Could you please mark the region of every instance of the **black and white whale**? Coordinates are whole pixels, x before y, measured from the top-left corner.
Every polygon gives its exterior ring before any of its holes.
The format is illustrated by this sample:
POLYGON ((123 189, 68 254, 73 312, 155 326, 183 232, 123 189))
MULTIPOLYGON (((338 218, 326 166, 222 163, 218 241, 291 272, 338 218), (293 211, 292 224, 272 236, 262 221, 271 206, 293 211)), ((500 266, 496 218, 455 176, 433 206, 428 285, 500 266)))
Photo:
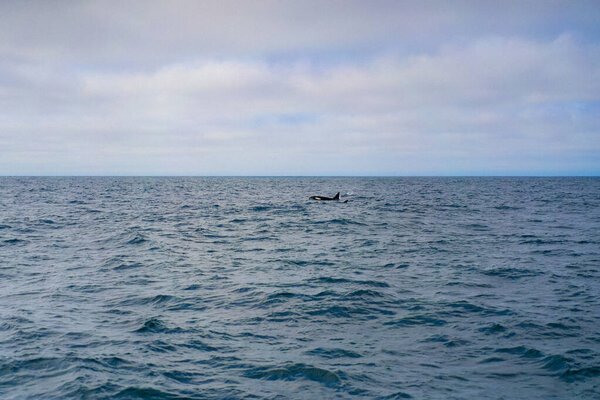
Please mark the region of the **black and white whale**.
MULTIPOLYGON (((341 199, 339 198, 340 194, 339 191, 334 197, 318 196, 311 196, 310 198, 311 200, 324 201, 338 201, 341 199)), ((343 202, 345 203, 348 201, 346 200, 343 202)))

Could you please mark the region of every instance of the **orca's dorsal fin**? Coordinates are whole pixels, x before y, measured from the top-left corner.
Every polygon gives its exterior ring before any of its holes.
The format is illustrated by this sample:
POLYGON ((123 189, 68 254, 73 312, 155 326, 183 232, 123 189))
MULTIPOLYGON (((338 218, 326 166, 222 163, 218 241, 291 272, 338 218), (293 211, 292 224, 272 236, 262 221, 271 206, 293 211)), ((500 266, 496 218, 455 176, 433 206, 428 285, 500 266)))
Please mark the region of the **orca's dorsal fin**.
POLYGON ((340 192, 338 192, 333 198, 333 200, 339 200, 340 192))

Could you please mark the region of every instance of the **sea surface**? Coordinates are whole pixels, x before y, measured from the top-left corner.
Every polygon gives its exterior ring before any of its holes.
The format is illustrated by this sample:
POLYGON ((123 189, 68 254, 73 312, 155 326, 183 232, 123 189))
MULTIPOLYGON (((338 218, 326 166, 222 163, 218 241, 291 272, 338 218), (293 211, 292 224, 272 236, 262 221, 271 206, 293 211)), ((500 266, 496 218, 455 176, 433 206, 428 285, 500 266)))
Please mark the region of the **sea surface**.
POLYGON ((310 178, 0 177, 0 399, 579 399, 600 399, 600 178, 310 178), (332 196, 338 191, 347 203, 310 201, 309 195, 332 196))

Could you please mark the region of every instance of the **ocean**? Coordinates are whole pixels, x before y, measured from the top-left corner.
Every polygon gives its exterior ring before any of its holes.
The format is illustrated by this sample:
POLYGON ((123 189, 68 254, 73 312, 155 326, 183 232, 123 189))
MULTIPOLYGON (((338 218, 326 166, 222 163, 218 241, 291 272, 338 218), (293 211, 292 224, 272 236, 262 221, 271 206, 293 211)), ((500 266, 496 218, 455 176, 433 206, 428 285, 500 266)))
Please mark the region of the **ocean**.
POLYGON ((600 178, 456 178, 172 177, 0 177, 0 399, 587 399, 600 398, 600 178), (309 201, 311 195, 332 196, 339 191, 342 202, 309 201))

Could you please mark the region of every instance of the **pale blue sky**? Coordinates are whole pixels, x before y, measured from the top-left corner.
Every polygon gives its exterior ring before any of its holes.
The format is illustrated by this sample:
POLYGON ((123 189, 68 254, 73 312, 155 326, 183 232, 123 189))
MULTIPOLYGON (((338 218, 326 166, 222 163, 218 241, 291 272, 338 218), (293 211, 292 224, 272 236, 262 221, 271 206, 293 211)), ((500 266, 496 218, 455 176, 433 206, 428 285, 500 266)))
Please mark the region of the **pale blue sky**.
POLYGON ((116 1, 0 2, 0 175, 600 175, 600 7, 597 1, 542 1, 116 1))

